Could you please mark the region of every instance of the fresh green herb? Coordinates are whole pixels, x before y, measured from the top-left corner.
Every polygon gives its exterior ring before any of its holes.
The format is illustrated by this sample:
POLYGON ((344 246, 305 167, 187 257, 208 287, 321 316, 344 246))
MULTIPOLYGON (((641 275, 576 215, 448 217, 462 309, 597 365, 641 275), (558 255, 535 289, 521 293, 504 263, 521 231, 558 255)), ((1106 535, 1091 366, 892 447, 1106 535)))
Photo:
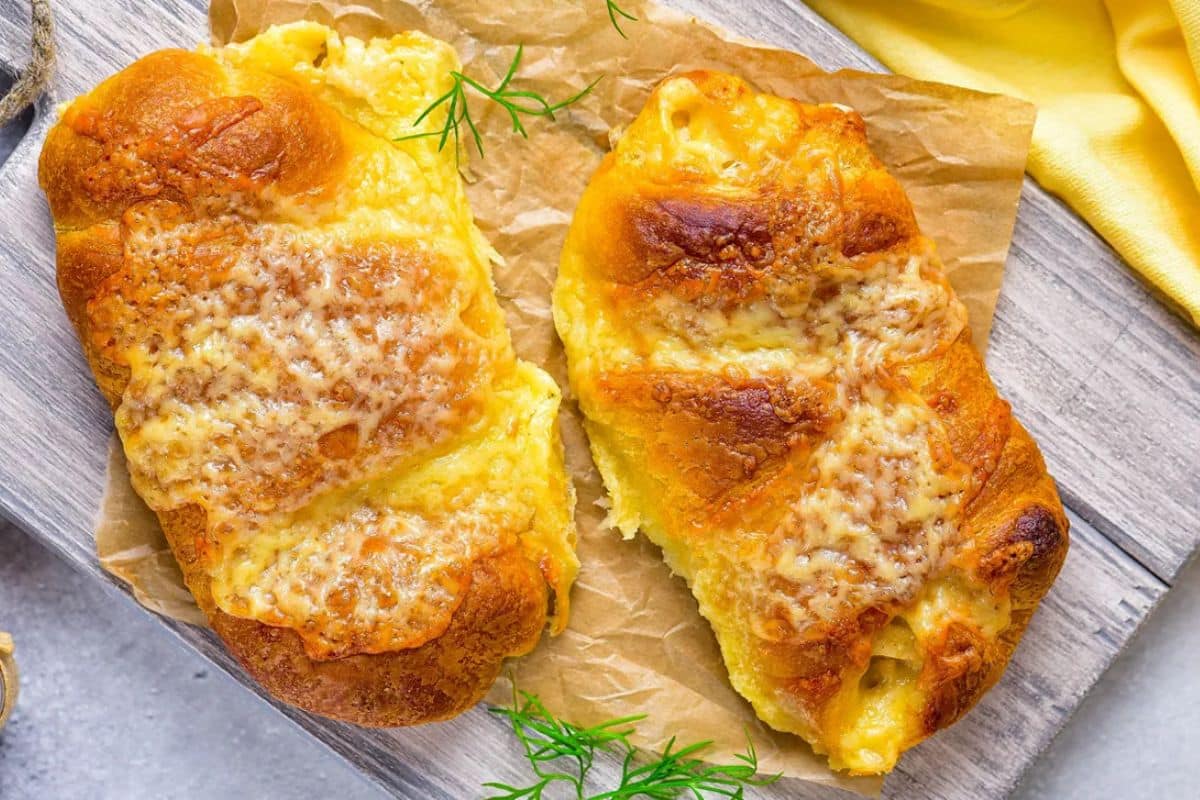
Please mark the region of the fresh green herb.
POLYGON ((779 779, 779 775, 759 778, 756 752, 749 738, 747 752, 736 756, 737 764, 710 765, 694 757, 712 744, 700 742, 676 750, 673 737, 662 754, 643 753, 627 740, 635 731, 632 725, 646 717, 642 715, 614 719, 589 728, 581 728, 556 719, 534 695, 514 692, 513 708, 490 708, 491 712, 509 720, 537 780, 527 786, 517 787, 498 782, 485 783, 485 787, 495 791, 488 800, 545 800, 547 790, 556 784, 566 784, 577 800, 622 800, 641 797, 662 800, 686 796, 701 800, 711 797, 743 799, 746 787, 767 785, 779 779), (599 752, 611 752, 623 757, 621 776, 616 787, 589 796, 585 782, 599 752))
POLYGON ((523 53, 523 45, 518 47, 506 73, 496 88, 489 89, 474 79, 458 71, 451 71, 453 82, 451 89, 433 101, 413 123, 413 127, 419 126, 440 107, 447 106, 445 122, 439 130, 417 133, 399 137, 397 141, 438 136, 439 153, 453 137, 456 155, 459 151, 461 127, 464 123, 481 157, 485 155, 481 134, 471 114, 467 90, 471 89, 505 109, 511 120, 513 131, 528 139, 528 133, 521 119, 522 115, 555 119, 554 113, 577 102, 590 92, 600 80, 599 78, 572 97, 553 104, 535 91, 512 89, 511 84, 520 65, 523 53))
POLYGON ((621 36, 623 38, 628 38, 621 26, 620 21, 618 17, 634 22, 639 21, 637 17, 623 9, 619 6, 617 0, 606 0, 608 13, 612 25, 621 36))

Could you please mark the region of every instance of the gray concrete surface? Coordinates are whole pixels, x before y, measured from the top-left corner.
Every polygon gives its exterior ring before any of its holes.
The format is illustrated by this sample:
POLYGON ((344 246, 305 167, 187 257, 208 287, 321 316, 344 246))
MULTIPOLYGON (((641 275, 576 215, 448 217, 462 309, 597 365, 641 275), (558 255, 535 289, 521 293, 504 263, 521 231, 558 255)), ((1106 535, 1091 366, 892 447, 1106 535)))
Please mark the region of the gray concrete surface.
POLYGON ((298 728, 227 676, 212 669, 134 603, 83 578, 40 545, 13 528, 0 524, 0 628, 13 633, 22 680, 20 701, 10 724, 0 735, 0 799, 5 800, 139 800, 143 798, 288 799, 335 797, 339 800, 366 800, 384 795, 298 728))
POLYGON ((1021 790, 1014 796, 1022 800, 1094 800, 1101 797, 1128 800, 1193 800, 1200 797, 1200 616, 1200 561, 1193 558, 1174 586, 1108 672, 1102 678, 1068 724, 1027 775, 1021 790))
MULTIPOLYGON (((35 542, 12 528, 0 524, 0 628, 14 633, 23 679, 21 701, 12 723, 0 736, 0 800, 86 800, 160 798, 254 798, 258 800, 335 797, 341 800, 380 798, 382 793, 224 674, 211 670, 132 602, 83 579, 35 542)), ((1193 563, 1126 653, 1100 683, 1067 728, 1038 762, 1015 797, 1019 799, 1088 800, 1099 797, 1164 800, 1200 797, 1195 774, 1200 755, 1200 564, 1193 563)))

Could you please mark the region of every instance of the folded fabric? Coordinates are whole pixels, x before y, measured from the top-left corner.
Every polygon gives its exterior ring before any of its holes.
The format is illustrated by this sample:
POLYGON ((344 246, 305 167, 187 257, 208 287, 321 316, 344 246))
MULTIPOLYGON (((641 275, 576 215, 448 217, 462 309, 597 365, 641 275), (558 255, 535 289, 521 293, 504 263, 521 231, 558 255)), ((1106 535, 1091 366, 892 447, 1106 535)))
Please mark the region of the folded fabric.
POLYGON ((808 4, 895 71, 921 78, 1014 95, 1035 103, 1039 109, 1028 170, 1047 189, 1063 197, 1143 275, 1177 303, 1200 326, 1200 22, 1200 0, 809 0, 808 4))

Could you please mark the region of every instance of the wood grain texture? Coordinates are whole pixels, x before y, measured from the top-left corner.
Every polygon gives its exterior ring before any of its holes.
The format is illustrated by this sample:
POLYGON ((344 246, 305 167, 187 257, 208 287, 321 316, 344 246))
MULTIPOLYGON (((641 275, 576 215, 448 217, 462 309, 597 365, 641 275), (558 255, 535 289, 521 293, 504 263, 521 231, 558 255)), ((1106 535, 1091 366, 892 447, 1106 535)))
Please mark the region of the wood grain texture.
MULTIPOLYGON (((1062 574, 1036 616, 1004 679, 964 721, 909 753, 884 788, 888 797, 997 798, 1006 794, 1143 620, 1200 538, 1200 487, 1190 462, 1200 444, 1200 339, 1160 303, 1096 235, 1059 202, 1028 181, 989 352, 989 365, 1001 390, 1040 443, 1072 513, 1073 546, 1062 574)), ((39 104, 30 132, 0 170, 0 462, 0 511, 56 549, 86 573, 115 586, 96 562, 90 533, 101 490, 110 415, 92 382, 57 299, 51 222, 35 180, 36 157, 52 112, 50 98, 39 104)), ((367 731, 280 709, 400 797, 477 797, 483 779, 519 780, 521 760, 503 725, 479 708, 450 723, 396 731, 367 731)), ((106 0, 103 16, 84 0, 56 2, 60 64, 52 100, 67 100, 151 49, 172 45, 190 46, 206 35, 203 2, 157 0, 153 15, 140 0, 106 0)), ((786 0, 677 0, 675 4, 750 36, 804 52, 826 67, 879 67, 802 4, 786 0)), ((21 62, 28 37, 26 0, 0 0, 0 61, 21 62)), ((179 637, 255 689, 206 631, 164 621, 179 637)), ((794 782, 759 793, 763 797, 835 797, 841 793, 794 782)))

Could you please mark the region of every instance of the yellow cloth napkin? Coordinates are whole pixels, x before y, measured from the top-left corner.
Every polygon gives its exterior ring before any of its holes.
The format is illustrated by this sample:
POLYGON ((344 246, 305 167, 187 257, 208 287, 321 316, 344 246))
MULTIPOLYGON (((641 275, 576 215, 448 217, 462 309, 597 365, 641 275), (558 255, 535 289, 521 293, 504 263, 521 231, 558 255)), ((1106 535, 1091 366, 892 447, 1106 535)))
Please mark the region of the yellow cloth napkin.
POLYGON ((1200 326, 1200 11, 1200 0, 806 0, 814 8, 896 72, 1021 97, 1039 106, 1028 169, 1045 188, 1060 195, 1120 252, 1129 263, 1185 309, 1200 326))

